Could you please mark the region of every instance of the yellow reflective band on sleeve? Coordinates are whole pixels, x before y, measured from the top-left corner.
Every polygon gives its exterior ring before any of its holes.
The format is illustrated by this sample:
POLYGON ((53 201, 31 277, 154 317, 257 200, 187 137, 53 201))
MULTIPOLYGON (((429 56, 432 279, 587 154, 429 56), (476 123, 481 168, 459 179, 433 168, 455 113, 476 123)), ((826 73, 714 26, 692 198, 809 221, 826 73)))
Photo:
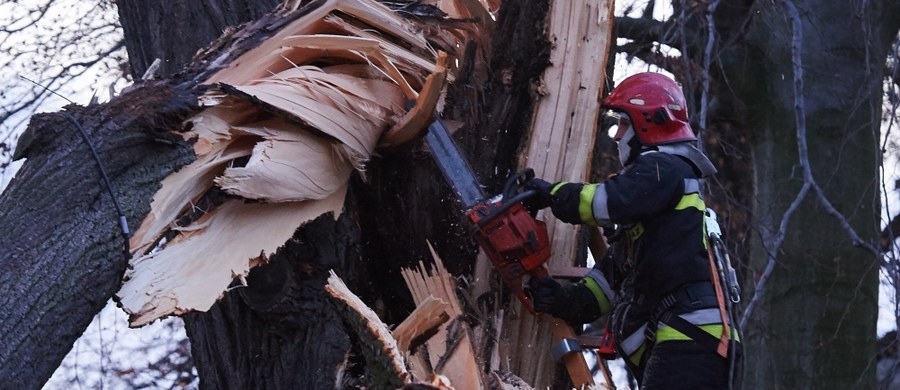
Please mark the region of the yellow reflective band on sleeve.
POLYGON ((698 193, 691 193, 683 196, 678 203, 675 208, 677 210, 683 210, 692 207, 704 212, 706 208, 703 200, 698 193))
POLYGON ((584 184, 580 193, 579 210, 579 215, 582 222, 590 226, 597 226, 597 223, 593 215, 592 204, 593 206, 593 199, 596 192, 597 184, 584 184))
MULTIPOLYGON (((660 326, 656 332, 655 342, 659 343, 667 341, 677 341, 692 340, 690 337, 669 326, 660 326)), ((706 325, 699 325, 698 327, 704 331, 717 338, 721 337, 723 330, 722 324, 710 324, 706 325)), ((741 341, 738 336, 735 341, 741 341)))
POLYGON ((570 184, 567 182, 559 182, 553 187, 552 188, 550 192, 551 195, 555 195, 558 190, 558 189, 567 184, 570 184))
POLYGON ((596 281, 588 277, 582 279, 584 284, 593 294, 596 299, 601 311, 601 316, 609 312, 611 308, 611 304, 608 298, 599 285, 596 281))

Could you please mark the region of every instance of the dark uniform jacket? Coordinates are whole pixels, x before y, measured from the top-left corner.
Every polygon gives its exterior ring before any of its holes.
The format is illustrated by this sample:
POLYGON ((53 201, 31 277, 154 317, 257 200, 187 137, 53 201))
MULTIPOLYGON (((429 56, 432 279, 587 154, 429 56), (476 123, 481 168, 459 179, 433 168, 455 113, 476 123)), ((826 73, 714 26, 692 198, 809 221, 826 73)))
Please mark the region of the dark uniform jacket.
MULTIPOLYGON (((599 225, 618 224, 620 238, 614 242, 606 261, 613 261, 614 275, 594 269, 582 282, 594 292, 599 302, 608 301, 607 307, 613 307, 612 327, 620 353, 634 366, 640 366, 645 353, 652 345, 669 340, 690 340, 687 336, 655 320, 654 316, 662 309, 670 310, 717 337, 723 328, 712 288, 705 238, 705 205, 700 195, 699 174, 688 160, 676 155, 655 151, 644 151, 618 175, 595 187, 590 207, 593 217, 599 225), (662 298, 679 296, 678 304, 659 307, 662 298)), ((603 269, 603 260, 597 266, 603 269)))

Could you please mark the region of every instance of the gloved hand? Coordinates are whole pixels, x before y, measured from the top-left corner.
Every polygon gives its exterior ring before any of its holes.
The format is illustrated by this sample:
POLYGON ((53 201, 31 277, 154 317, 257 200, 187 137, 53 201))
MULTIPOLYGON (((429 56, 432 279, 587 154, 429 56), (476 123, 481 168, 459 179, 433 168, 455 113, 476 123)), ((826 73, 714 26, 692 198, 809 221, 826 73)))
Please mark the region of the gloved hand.
POLYGON ((582 199, 580 194, 586 185, 578 183, 559 182, 552 184, 542 179, 534 177, 534 171, 529 168, 524 171, 519 181, 523 186, 524 190, 536 190, 536 195, 523 201, 523 206, 533 214, 542 209, 550 207, 554 215, 561 221, 572 224, 593 223, 592 218, 583 220, 580 212, 582 199))
POLYGON ((546 313, 572 324, 583 324, 596 320, 600 315, 600 309, 591 291, 582 283, 578 283, 562 286, 550 276, 543 278, 532 278, 529 282, 529 287, 535 311, 539 313, 546 313))
POLYGON ((535 213, 540 210, 551 206, 551 191, 554 185, 542 179, 532 177, 523 184, 524 191, 532 190, 536 191, 537 194, 523 201, 523 206, 530 212, 535 213))
POLYGON ((533 278, 528 281, 534 308, 536 312, 554 314, 550 311, 556 306, 557 296, 562 287, 557 281, 550 277, 546 277, 542 278, 533 278))

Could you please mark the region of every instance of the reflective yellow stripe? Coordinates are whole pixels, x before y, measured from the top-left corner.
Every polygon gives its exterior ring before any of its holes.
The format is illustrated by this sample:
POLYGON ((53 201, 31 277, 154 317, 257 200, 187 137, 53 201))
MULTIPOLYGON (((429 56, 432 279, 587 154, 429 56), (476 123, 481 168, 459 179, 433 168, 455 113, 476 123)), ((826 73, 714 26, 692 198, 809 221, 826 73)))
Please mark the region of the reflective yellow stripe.
POLYGON ((677 210, 683 210, 688 208, 693 207, 701 211, 701 212, 705 211, 705 204, 703 200, 698 193, 691 193, 683 196, 678 203, 675 208, 677 210))
POLYGON ((640 348, 633 354, 627 357, 635 366, 640 366, 640 362, 643 354, 645 351, 646 344, 642 344, 640 348))
MULTIPOLYGON (((655 342, 658 343, 668 341, 692 340, 690 337, 669 326, 662 326, 657 329, 655 342)), ((698 327, 711 335, 717 338, 721 337, 723 330, 722 324, 710 324, 706 325, 700 325, 698 327)), ((735 341, 740 341, 739 336, 735 341)))
POLYGON ((579 210, 579 215, 582 222, 590 226, 598 226, 593 215, 592 207, 593 201, 597 186, 596 184, 587 184, 582 187, 580 195, 579 210))
POLYGON ((555 195, 558 190, 563 186, 570 183, 566 182, 559 182, 553 187, 552 188, 550 192, 551 195, 555 195))
POLYGON ((609 312, 611 305, 607 296, 603 293, 602 289, 596 281, 591 278, 587 277, 583 279, 584 285, 592 292, 595 297, 597 301, 601 311, 601 315, 609 312))

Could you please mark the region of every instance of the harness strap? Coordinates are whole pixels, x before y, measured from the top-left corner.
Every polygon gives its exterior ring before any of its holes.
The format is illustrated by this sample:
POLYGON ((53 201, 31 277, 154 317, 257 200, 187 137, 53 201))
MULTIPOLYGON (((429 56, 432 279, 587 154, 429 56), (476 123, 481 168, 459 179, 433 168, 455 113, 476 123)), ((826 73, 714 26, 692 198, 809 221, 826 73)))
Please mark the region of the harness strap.
POLYGON ((721 307, 709 308, 717 311, 716 316, 720 317, 723 335, 721 339, 711 334, 699 326, 674 313, 673 308, 676 304, 688 305, 695 304, 707 305, 711 303, 707 299, 711 298, 708 294, 716 291, 716 303, 718 307, 722 303, 721 288, 716 288, 709 283, 686 285, 673 293, 665 296, 660 300, 643 333, 648 341, 653 342, 657 340, 656 335, 660 321, 699 344, 717 352, 721 357, 727 357, 728 342, 730 333, 727 319, 721 319, 721 307), (721 350, 723 338, 725 342, 725 349, 721 350), (704 304, 700 302, 709 302, 704 304))
POLYGON ((723 326, 722 332, 718 344, 715 349, 720 356, 727 359, 728 355, 729 340, 730 335, 727 310, 725 306, 725 299, 719 275, 712 252, 712 248, 707 245, 707 251, 712 281, 716 294, 717 305, 719 310, 721 319, 723 326))
POLYGON ((718 350, 719 343, 719 339, 702 329, 696 325, 689 322, 679 316, 672 313, 672 311, 665 311, 658 320, 689 337, 695 342, 712 350, 718 350))

